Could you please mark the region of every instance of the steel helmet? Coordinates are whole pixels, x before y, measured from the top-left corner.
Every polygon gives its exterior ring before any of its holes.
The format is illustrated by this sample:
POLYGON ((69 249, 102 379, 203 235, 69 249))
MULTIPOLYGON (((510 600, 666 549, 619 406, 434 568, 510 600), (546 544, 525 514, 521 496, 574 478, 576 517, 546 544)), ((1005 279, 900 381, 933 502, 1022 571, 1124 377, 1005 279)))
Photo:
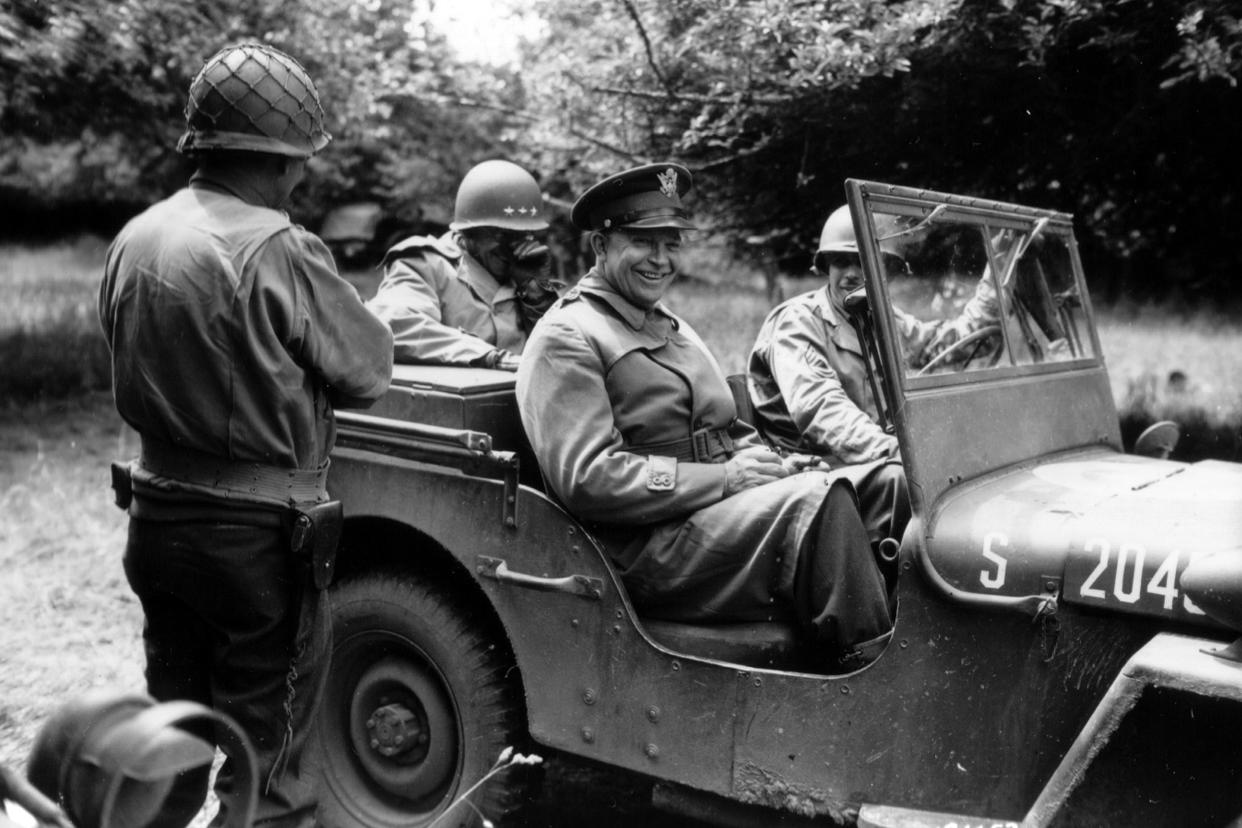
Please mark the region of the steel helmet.
POLYGON ((517 165, 504 160, 489 160, 476 165, 463 178, 457 192, 454 217, 449 229, 457 231, 480 227, 493 227, 519 231, 535 231, 547 229, 549 224, 543 216, 544 204, 539 186, 531 174, 517 165))
MULTIPOLYGON (((843 205, 831 213, 822 228, 818 250, 833 252, 858 252, 855 230, 848 205, 843 205)), ((899 231, 901 227, 897 217, 889 214, 877 213, 874 217, 878 236, 882 237, 899 231)), ((883 251, 901 255, 893 238, 880 242, 883 251)))
POLYGON ((275 48, 260 43, 246 43, 222 49, 209 59, 192 82, 185 110, 187 128, 176 149, 185 154, 224 149, 255 151, 306 159, 324 148, 332 138, 324 129, 324 115, 314 83, 297 61, 275 48))
MULTIPOLYGON (((823 226, 817 251, 817 260, 819 253, 859 253, 852 217, 848 205, 843 205, 832 212, 823 226)), ((881 250, 888 272, 892 275, 906 270, 905 260, 896 238, 883 239, 884 237, 898 232, 903 228, 897 217, 889 214, 875 213, 874 219, 881 250)))

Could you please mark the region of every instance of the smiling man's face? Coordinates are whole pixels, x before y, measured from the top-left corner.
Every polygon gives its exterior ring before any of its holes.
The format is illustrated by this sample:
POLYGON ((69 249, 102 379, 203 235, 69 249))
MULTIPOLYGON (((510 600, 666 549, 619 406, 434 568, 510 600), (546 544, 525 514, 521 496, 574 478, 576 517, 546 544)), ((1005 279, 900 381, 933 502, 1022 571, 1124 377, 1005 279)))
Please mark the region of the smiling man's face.
POLYGON ((681 244, 680 230, 668 228, 620 229, 606 233, 598 232, 591 238, 601 276, 606 282, 638 308, 650 309, 661 298, 679 271, 681 244))

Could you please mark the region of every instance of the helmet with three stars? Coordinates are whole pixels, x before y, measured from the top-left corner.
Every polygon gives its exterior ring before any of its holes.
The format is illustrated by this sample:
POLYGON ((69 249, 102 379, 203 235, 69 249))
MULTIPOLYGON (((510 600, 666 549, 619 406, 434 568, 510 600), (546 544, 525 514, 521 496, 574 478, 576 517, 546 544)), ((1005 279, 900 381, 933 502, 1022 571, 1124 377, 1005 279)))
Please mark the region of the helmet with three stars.
POLYGON ((455 231, 486 227, 528 232, 545 230, 549 226, 544 214, 545 207, 540 187, 532 175, 517 164, 502 160, 488 160, 477 165, 467 172, 457 191, 454 215, 450 228, 455 231))

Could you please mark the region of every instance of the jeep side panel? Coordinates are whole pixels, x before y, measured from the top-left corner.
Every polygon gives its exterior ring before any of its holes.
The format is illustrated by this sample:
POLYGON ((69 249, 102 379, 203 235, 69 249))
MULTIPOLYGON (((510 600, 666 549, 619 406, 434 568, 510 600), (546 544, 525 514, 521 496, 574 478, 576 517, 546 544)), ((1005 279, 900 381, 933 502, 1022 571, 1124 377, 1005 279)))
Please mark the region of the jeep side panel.
POLYGON ((356 449, 342 449, 334 459, 333 487, 345 497, 351 527, 378 520, 414 527, 421 542, 395 553, 414 557, 442 548, 475 580, 507 631, 524 687, 531 736, 540 744, 731 799, 807 814, 841 814, 850 803, 872 801, 1014 817, 1030 805, 1119 667, 1153 630, 1108 618, 1063 614, 1058 633, 1017 614, 987 614, 948 601, 913 572, 906 557, 899 621, 893 642, 879 663, 855 675, 829 677, 729 665, 669 651, 647 638, 601 548, 544 494, 523 486, 518 491, 515 526, 504 525, 504 482, 356 449))

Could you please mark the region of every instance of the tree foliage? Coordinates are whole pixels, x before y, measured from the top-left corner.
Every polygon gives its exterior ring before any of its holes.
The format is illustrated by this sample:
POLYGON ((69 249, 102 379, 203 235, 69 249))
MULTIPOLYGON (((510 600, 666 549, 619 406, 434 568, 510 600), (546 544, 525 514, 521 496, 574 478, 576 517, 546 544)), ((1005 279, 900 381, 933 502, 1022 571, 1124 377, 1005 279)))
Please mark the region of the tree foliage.
POLYGON ((180 185, 189 169, 175 151, 186 90, 204 60, 222 45, 250 38, 270 42, 299 58, 319 84, 336 142, 318 158, 295 212, 306 221, 344 200, 377 199, 390 206, 450 205, 457 181, 469 166, 487 157, 511 157, 541 174, 546 190, 565 202, 600 175, 640 161, 676 157, 696 170, 699 215, 743 255, 778 260, 788 270, 802 270, 823 217, 843 199, 842 180, 857 177, 1015 200, 1074 212, 1096 284, 1214 296, 1228 292, 1242 252, 1223 242, 1242 221, 1235 147, 1242 145, 1242 18, 1235 0, 656 0, 535 0, 524 9, 545 21, 543 38, 528 45, 516 69, 463 65, 430 20, 431 0, 6 0, 0 12, 0 215, 9 232, 32 229, 16 220, 50 207, 80 204, 89 215, 123 216, 99 205, 144 204, 180 185))
POLYGON ((1219 243, 1242 218, 1236 187, 1236 148, 1242 138, 1242 22, 1230 0, 1209 0, 1188 4, 1166 0, 802 0, 545 0, 549 36, 539 47, 541 72, 527 78, 554 146, 587 177, 638 160, 676 157, 696 169, 700 208, 744 250, 776 252, 790 269, 804 268, 821 221, 842 200, 845 177, 868 178, 1032 203, 1075 212, 1098 281, 1114 288, 1182 286, 1187 292, 1225 293, 1242 257, 1219 243))
POLYGON ((78 204, 88 211, 108 203, 146 204, 184 183, 189 165, 173 151, 184 125, 183 108, 190 83, 207 58, 224 45, 250 39, 267 42, 295 56, 316 80, 336 142, 314 162, 308 186, 298 191, 297 213, 311 218, 344 199, 376 198, 392 205, 450 204, 459 177, 479 156, 501 152, 499 114, 452 105, 469 84, 446 43, 428 22, 429 0, 413 4, 399 0, 202 0, 169 4, 160 0, 7 0, 0 13, 0 189, 11 205, 35 212, 78 204))

